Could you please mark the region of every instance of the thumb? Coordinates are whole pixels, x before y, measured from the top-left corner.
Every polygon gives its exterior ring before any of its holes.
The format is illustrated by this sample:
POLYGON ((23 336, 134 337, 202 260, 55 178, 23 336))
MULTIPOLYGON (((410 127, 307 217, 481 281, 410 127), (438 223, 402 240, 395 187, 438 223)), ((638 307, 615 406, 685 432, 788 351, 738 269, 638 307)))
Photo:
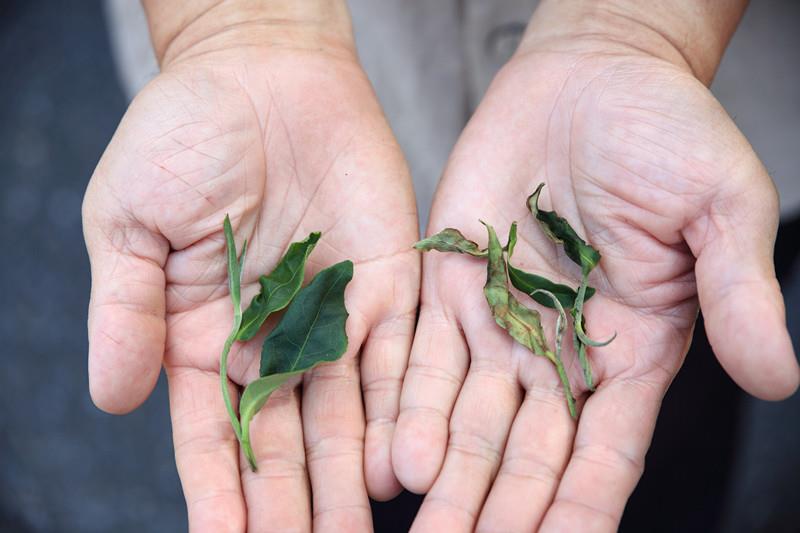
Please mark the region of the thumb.
POLYGON ((168 241, 139 224, 120 204, 120 195, 110 193, 109 188, 96 173, 89 185, 83 202, 83 221, 84 235, 90 260, 92 281, 88 323, 89 341, 89 382, 92 399, 99 408, 112 414, 124 414, 138 407, 152 391, 160 372, 165 342, 165 277, 163 269, 169 249, 168 241))
POLYGON ((697 258, 695 270, 700 306, 704 316, 706 331, 713 350, 724 369, 743 389, 762 399, 779 400, 791 395, 798 386, 800 371, 786 326, 784 301, 774 270, 773 252, 779 214, 779 201, 774 185, 754 152, 750 149, 748 158, 738 164, 735 175, 724 181, 707 205, 704 214, 690 224, 685 233, 688 244, 697 258))

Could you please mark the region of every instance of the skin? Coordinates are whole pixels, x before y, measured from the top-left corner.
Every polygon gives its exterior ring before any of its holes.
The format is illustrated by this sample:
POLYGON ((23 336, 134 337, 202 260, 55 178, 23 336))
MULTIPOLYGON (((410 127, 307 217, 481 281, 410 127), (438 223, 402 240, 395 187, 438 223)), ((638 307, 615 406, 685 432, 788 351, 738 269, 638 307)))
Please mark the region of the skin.
MULTIPOLYGON (((486 242, 478 215, 504 233, 513 219, 521 223, 514 264, 575 285, 579 271, 544 237, 524 208, 524 199, 541 180, 547 184, 541 206, 559 211, 604 254, 590 281, 599 291, 585 308, 590 335, 602 339, 616 330, 619 336, 609 348, 590 350, 599 391, 588 397, 568 342, 564 356, 583 411, 579 425, 569 418, 556 374, 549 362, 533 357, 494 324, 482 295, 486 267, 474 258, 427 253, 421 289, 414 201, 407 168, 357 59, 346 13, 338 2, 270 2, 272 19, 259 14, 260 4, 146 2, 162 73, 135 99, 92 177, 84 202, 84 226, 93 279, 89 318, 91 394, 98 407, 113 413, 130 412, 148 396, 163 364, 168 377, 176 459, 193 531, 363 531, 371 528, 367 495, 387 500, 403 487, 428 494, 413 528, 418 531, 613 531, 640 474, 662 396, 685 356, 699 304, 703 310, 709 337, 722 366, 747 390, 767 400, 785 397, 797 388, 798 373, 771 258, 778 213, 776 192, 758 158, 706 87, 738 16, 729 4, 702 4, 718 27, 700 28, 708 40, 688 40, 684 51, 672 46, 683 39, 657 24, 688 28, 674 2, 659 12, 628 11, 623 20, 645 20, 640 33, 623 23, 622 34, 574 24, 587 1, 544 1, 517 56, 499 74, 454 151, 434 201, 429 230, 458 226, 473 240, 486 242), (355 261, 355 277, 347 291, 349 352, 341 359, 276 392, 250 427, 260 472, 250 473, 230 427, 218 386, 219 353, 231 320, 221 223, 225 213, 231 214, 238 245, 249 239, 243 302, 257 292, 257 275, 270 270, 289 243, 320 229, 324 237, 310 258, 310 274, 347 257, 355 261), (411 347, 418 293, 421 297, 419 324, 411 347)), ((233 350, 228 366, 232 393, 256 377, 261 336, 233 350)), ((544 326, 552 332, 553 316, 548 312, 544 326)), ((626 2, 610 2, 618 12, 626 2)))
MULTIPOLYGON (((355 55, 352 39, 338 34, 310 35, 307 26, 283 22, 283 32, 266 36, 245 26, 197 40, 189 47, 169 50, 161 72, 133 101, 95 171, 86 193, 83 211, 85 235, 93 272, 89 318, 89 366, 91 394, 97 406, 111 413, 126 413, 140 404, 151 391, 163 364, 168 380, 176 461, 184 492, 191 531, 311 530, 328 531, 364 531, 372 528, 367 493, 380 500, 399 492, 388 455, 405 363, 412 338, 419 286, 419 255, 410 248, 418 233, 414 196, 406 164, 355 55), (299 380, 279 389, 253 421, 250 432, 260 470, 253 474, 240 451, 223 405, 218 376, 220 349, 231 327, 232 313, 228 292, 222 220, 229 212, 239 250, 245 237, 249 245, 242 286, 245 305, 258 290, 257 276, 270 271, 290 243, 318 230, 324 234, 310 258, 308 276, 344 258, 355 261, 355 277, 346 291, 348 351, 339 362, 323 365, 299 380)), ((229 362, 231 396, 257 376, 262 334, 248 344, 234 346, 229 362)))
MULTIPOLYGON (((693 70, 667 42, 635 47, 596 34, 570 35, 555 32, 545 39, 528 36, 514 58, 500 72, 455 147, 434 199, 429 232, 455 226, 483 246, 486 234, 477 217, 495 225, 501 240, 513 220, 520 222, 514 265, 577 286, 580 271, 539 229, 525 206, 525 199, 540 181, 546 183, 540 206, 558 211, 604 255, 589 281, 599 292, 585 307, 589 334, 598 340, 619 333, 610 347, 589 349, 598 391, 588 396, 570 341, 564 358, 583 411, 577 423, 569 417, 555 369, 545 360, 532 355, 495 325, 482 295, 486 263, 463 255, 430 253, 424 255, 420 315, 404 386, 391 457, 399 480, 407 489, 427 495, 412 528, 414 532, 616 531, 627 500, 642 473, 661 400, 685 358, 699 307, 703 310, 708 337, 722 366, 741 387, 762 399, 777 400, 792 394, 798 386, 798 366, 785 324, 783 299, 774 273, 772 251, 778 220, 778 199, 773 184, 751 147, 693 70)), ((554 312, 543 323, 552 340, 554 312)))

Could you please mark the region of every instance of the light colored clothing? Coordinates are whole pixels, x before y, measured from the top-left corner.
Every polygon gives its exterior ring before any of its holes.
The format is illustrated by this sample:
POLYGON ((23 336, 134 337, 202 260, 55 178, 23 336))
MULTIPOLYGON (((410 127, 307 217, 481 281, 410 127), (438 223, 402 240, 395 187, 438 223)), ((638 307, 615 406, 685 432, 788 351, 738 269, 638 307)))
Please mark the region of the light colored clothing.
MULTIPOLYGON (((410 166, 416 191, 421 224, 424 229, 436 184, 458 135, 495 74, 513 52, 538 1, 534 0, 349 0, 359 54, 410 166)), ((783 218, 800 215, 800 180, 798 176, 800 143, 800 64, 790 58, 800 50, 800 33, 795 30, 800 16, 800 2, 752 2, 726 54, 712 89, 758 152, 780 190, 783 218)), ((122 82, 130 98, 158 71, 149 40, 145 19, 139 3, 128 0, 107 0, 107 11, 114 54, 122 82)))

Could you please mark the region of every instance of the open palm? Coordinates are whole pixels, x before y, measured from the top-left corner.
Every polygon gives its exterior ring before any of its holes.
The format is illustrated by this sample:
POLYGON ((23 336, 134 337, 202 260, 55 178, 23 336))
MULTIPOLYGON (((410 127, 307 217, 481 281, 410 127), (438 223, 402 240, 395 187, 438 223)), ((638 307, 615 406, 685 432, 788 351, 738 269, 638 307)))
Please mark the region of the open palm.
MULTIPOLYGON (((771 258, 778 213, 775 190, 751 148, 706 88, 685 71, 661 61, 629 52, 612 55, 539 51, 517 55, 498 75, 454 150, 433 204, 429 233, 453 226, 481 244, 487 239, 478 217, 494 226, 502 238, 513 220, 520 222, 514 265, 577 286, 580 269, 549 241, 526 210, 525 199, 541 181, 546 183, 540 206, 565 216, 604 256, 589 280, 599 293, 584 307, 589 334, 597 339, 619 334, 608 347, 589 349, 598 391, 588 396, 572 349, 564 355, 574 392, 585 401, 578 424, 569 417, 555 368, 511 340, 494 322, 481 290, 486 278, 485 261, 452 254, 427 253, 424 259, 420 317, 401 399, 401 411, 393 447, 393 460, 399 480, 409 489, 428 493, 413 528, 420 531, 613 531, 640 476, 661 400, 688 348, 700 300, 710 340, 724 368, 747 390, 764 398, 780 398, 795 389, 799 373, 784 322, 784 309, 771 258)), ((555 313, 548 311, 544 323, 551 340, 555 313)))
MULTIPOLYGON (((163 363, 168 377, 175 452, 193 531, 309 530, 313 511, 315 528, 342 531, 371 527, 366 484, 375 498, 391 497, 399 488, 390 468, 389 449, 402 375, 413 331, 419 280, 419 258, 410 246, 418 235, 415 204, 407 168, 362 70, 351 51, 251 48, 213 51, 172 64, 135 99, 98 166, 85 197, 84 222, 93 280, 90 319, 90 380, 94 402, 110 412, 127 412, 146 399, 163 363), (229 212, 239 248, 247 238, 249 245, 243 280, 244 303, 258 290, 257 276, 270 271, 290 243, 319 230, 324 236, 309 259, 312 273, 346 258, 355 262, 355 276, 347 292, 349 350, 339 362, 320 366, 306 377, 301 395, 287 386, 276 392, 252 424, 252 440, 260 468, 256 474, 247 469, 226 414, 219 386, 219 353, 233 321, 227 286, 222 219, 229 212)), ((228 367, 232 391, 258 376, 259 340, 233 349, 228 367)))

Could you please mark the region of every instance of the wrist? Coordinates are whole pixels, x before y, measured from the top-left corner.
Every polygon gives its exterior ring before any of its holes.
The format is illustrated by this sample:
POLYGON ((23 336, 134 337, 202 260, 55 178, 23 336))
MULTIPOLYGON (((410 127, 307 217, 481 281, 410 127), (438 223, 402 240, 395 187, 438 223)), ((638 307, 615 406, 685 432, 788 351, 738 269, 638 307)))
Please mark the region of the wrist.
POLYGON ((727 45, 746 7, 747 0, 719 0, 712 2, 698 2, 694 0, 671 0, 663 2, 644 2, 633 0, 542 0, 531 21, 519 49, 519 54, 545 49, 560 51, 617 52, 633 51, 665 60, 691 72, 706 85, 710 84, 727 45))
POLYGON ((187 56, 239 46, 263 46, 328 51, 338 54, 355 56, 355 48, 348 9, 344 0, 276 0, 264 2, 206 0, 187 2, 156 0, 143 0, 155 54, 162 69, 169 64, 187 56))

